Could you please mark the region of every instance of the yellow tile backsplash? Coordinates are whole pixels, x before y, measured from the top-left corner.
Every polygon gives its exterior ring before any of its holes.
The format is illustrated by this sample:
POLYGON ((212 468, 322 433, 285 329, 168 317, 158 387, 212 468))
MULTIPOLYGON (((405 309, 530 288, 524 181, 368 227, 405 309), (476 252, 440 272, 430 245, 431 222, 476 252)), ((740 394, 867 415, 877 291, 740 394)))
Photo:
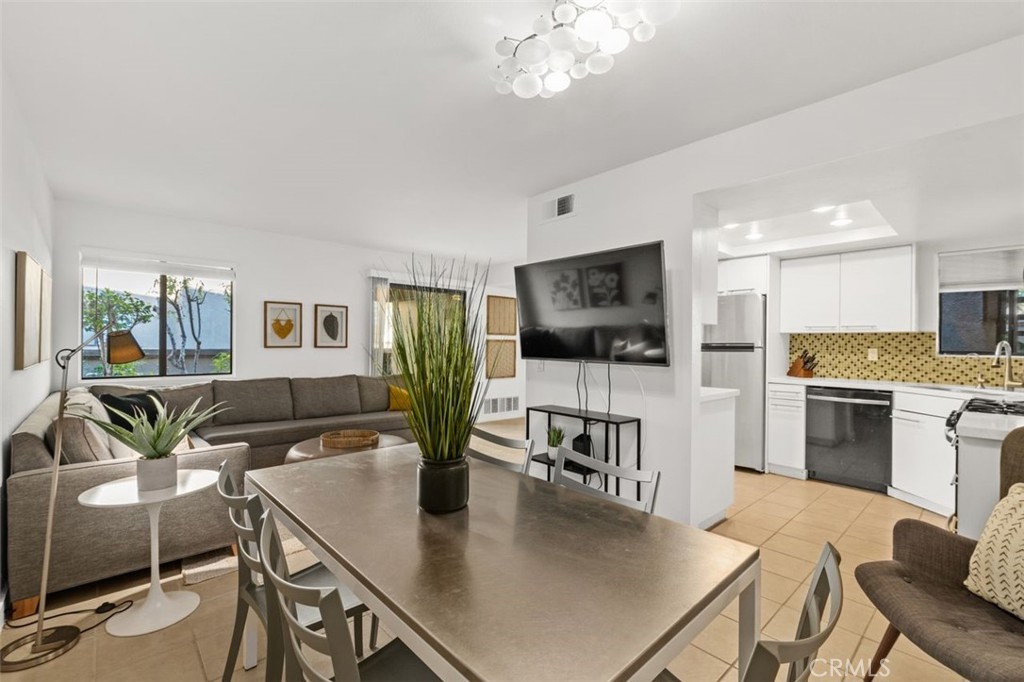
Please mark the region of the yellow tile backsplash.
MULTIPOLYGON (((936 353, 936 334, 929 332, 909 333, 867 333, 791 334, 789 347, 791 364, 804 349, 817 356, 818 364, 813 373, 819 377, 973 386, 978 384, 978 376, 982 376, 987 387, 1002 387, 1003 377, 1002 367, 992 368, 992 355, 976 357, 962 356, 941 356, 936 353), (868 351, 871 347, 878 350, 878 361, 868 361, 868 351)), ((1024 372, 1024 358, 1014 358, 1014 377, 1019 381, 1024 372)))

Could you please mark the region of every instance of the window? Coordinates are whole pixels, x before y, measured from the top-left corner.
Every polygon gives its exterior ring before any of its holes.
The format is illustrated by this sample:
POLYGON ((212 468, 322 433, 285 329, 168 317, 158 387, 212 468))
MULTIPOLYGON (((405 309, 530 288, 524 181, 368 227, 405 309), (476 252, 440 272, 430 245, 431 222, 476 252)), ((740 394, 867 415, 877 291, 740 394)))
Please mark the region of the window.
POLYGON ((992 354, 999 341, 1009 342, 1015 354, 1024 354, 1024 248, 1003 249, 939 254, 939 353, 944 354, 992 354))
POLYGON ((112 319, 116 319, 116 329, 131 329, 147 356, 142 360, 124 365, 107 365, 103 336, 83 351, 81 378, 230 374, 233 370, 232 316, 233 272, 229 269, 182 266, 153 261, 92 257, 85 257, 82 270, 82 336, 85 341, 112 319))
MULTIPOLYGON (((415 314, 415 301, 413 294, 417 289, 411 285, 389 282, 386 278, 372 277, 371 282, 374 304, 373 336, 371 346, 373 350, 370 372, 371 376, 388 376, 397 372, 393 355, 393 320, 396 313, 407 317, 415 314)), ((423 287, 423 289, 443 296, 451 296, 460 301, 464 300, 465 292, 453 289, 423 287)))

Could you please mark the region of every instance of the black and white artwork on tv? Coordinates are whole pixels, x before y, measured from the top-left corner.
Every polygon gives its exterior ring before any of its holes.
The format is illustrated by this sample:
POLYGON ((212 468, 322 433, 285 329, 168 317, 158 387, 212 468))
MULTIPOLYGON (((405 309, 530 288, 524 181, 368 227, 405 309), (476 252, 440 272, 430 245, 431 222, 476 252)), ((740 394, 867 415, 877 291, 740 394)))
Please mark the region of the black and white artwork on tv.
POLYGON ((521 349, 523 358, 619 363, 667 366, 669 362, 665 301, 665 274, 662 242, 657 242, 518 266, 515 273, 519 316, 521 349))

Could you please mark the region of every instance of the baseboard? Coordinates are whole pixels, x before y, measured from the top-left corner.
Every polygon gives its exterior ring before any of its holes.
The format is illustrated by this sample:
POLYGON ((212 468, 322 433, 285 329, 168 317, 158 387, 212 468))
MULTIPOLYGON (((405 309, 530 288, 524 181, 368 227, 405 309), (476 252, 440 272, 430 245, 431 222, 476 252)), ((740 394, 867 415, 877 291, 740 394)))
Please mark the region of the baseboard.
POLYGON ((726 511, 724 510, 701 521, 697 524, 697 527, 703 530, 708 530, 726 520, 726 511))
POLYGON ((948 519, 954 512, 952 509, 946 508, 907 492, 889 486, 886 491, 889 496, 940 515, 948 519))
POLYGON ((768 473, 775 474, 797 479, 806 480, 808 477, 806 469, 799 469, 781 465, 773 464, 769 462, 767 466, 768 473))

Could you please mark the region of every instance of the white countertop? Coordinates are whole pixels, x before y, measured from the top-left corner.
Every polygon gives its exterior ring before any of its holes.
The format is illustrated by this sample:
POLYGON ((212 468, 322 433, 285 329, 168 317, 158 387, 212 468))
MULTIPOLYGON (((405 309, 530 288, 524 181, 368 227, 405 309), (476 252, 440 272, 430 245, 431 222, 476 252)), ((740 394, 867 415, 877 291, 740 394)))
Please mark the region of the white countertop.
POLYGON ((720 400, 737 398, 741 393, 738 389, 707 387, 700 387, 700 402, 703 403, 720 400))
POLYGON ((874 390, 897 391, 958 398, 965 400, 972 398, 982 398, 998 400, 1024 400, 1024 392, 1010 392, 992 388, 980 389, 968 386, 912 383, 903 382, 826 378, 804 378, 788 376, 779 376, 768 379, 768 383, 781 383, 797 385, 855 388, 874 390))

